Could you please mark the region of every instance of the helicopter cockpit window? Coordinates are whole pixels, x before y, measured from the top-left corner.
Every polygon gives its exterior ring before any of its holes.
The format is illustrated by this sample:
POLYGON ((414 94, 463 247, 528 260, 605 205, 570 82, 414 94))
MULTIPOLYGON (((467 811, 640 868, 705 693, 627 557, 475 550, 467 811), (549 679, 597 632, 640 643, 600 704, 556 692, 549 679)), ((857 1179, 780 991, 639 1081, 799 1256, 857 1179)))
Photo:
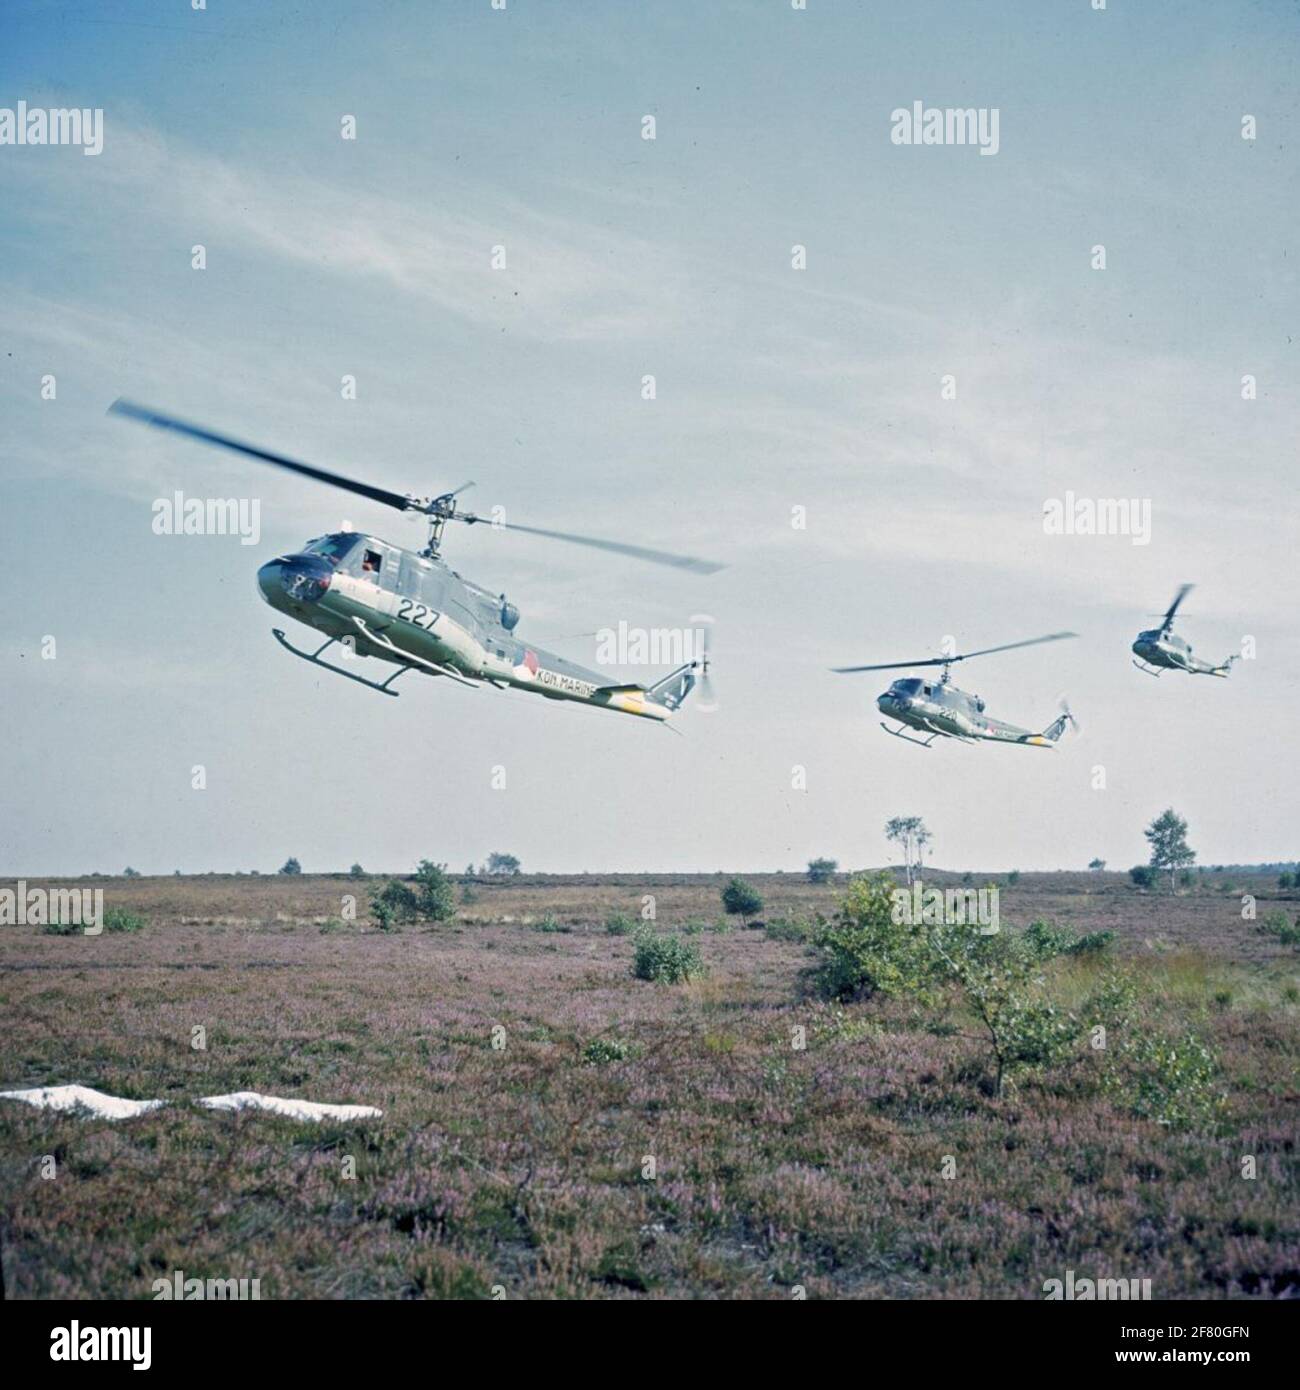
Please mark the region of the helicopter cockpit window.
POLYGON ((383 558, 379 552, 367 549, 363 554, 362 558, 361 569, 363 576, 378 576, 382 568, 383 558))
POLYGON ((358 544, 359 538, 351 535, 341 534, 324 537, 310 542, 305 548, 305 553, 321 555, 337 568, 346 555, 358 544))
POLYGON ((899 694, 906 695, 913 695, 917 693, 921 690, 922 682, 917 679, 901 679, 893 683, 893 687, 899 694))

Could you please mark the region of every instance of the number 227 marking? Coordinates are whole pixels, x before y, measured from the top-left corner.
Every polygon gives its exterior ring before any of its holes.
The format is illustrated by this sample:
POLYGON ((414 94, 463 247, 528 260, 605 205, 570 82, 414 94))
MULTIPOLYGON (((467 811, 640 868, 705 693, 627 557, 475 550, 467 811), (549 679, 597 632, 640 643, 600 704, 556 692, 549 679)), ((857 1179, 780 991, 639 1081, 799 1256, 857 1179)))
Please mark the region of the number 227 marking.
POLYGON ((397 616, 423 628, 430 631, 439 616, 437 612, 408 598, 400 599, 397 616))

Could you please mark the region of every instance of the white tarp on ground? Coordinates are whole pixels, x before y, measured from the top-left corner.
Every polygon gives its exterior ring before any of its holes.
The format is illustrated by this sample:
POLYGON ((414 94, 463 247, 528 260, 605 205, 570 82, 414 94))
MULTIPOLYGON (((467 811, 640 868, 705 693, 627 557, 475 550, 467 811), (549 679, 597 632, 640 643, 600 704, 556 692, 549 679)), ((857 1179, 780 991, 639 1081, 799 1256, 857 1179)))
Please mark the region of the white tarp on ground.
POLYGON ((64 1111, 83 1109, 97 1117, 116 1120, 132 1118, 162 1106, 164 1102, 160 1100, 137 1101, 114 1097, 87 1087, 76 1085, 61 1086, 2 1092, 0 1098, 9 1098, 23 1101, 36 1107, 64 1111))
POLYGON ((197 1103, 211 1109, 238 1110, 251 1108, 267 1110, 296 1119, 317 1121, 327 1119, 346 1121, 380 1117, 383 1111, 372 1107, 319 1103, 297 1099, 285 1099, 246 1091, 227 1095, 201 1098, 197 1103))
MULTIPOLYGON (((119 1098, 79 1085, 59 1086, 0 1092, 0 1098, 16 1099, 40 1108, 61 1111, 85 1111, 99 1118, 116 1120, 132 1118, 165 1105, 163 1100, 138 1101, 119 1098)), ((198 1104, 218 1110, 262 1109, 294 1119, 316 1121, 327 1120, 348 1121, 382 1117, 383 1110, 366 1106, 329 1104, 267 1096, 250 1091, 198 1099, 198 1104)))

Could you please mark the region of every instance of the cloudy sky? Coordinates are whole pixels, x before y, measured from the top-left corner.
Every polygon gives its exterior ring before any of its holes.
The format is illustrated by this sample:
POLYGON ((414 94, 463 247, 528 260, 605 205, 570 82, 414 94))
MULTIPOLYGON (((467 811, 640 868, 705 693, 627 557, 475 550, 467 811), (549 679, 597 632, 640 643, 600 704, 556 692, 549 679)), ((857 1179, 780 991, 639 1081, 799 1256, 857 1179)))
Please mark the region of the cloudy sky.
POLYGON ((1293 1, 1021 0, 624 5, 526 0, 274 7, 242 0, 8 4, 0 53, 0 106, 103 108, 104 150, 0 146, 0 488, 7 541, 0 873, 273 869, 292 853, 309 869, 402 868, 427 855, 459 867, 502 849, 537 870, 797 868, 818 853, 858 866, 890 858, 881 827, 895 813, 924 815, 943 867, 1044 869, 1143 860, 1142 827, 1168 804, 1185 814, 1202 863, 1293 858, 1299 853, 1296 463, 1298 20, 1293 1), (715 557, 728 567, 708 579, 481 528, 448 538, 455 564, 523 608, 520 635, 591 665, 603 626, 676 627, 702 611, 716 618, 717 712, 686 708, 677 730, 525 696, 413 679, 390 701, 296 662, 276 646, 252 577, 258 565, 343 522, 418 547, 417 520, 104 415, 121 394, 390 488, 428 494, 475 478, 474 509, 715 557), (960 667, 995 715, 1041 729, 1066 691, 1084 730, 1052 751, 945 743, 925 753, 884 736, 873 701, 889 677, 830 675, 828 667, 991 645, 1067 627, 1081 639, 960 667), (1179 626, 1206 656, 1256 647, 1228 682, 1135 672, 1127 645, 1184 581, 1196 581, 1179 626), (175 492, 260 499, 261 542, 152 534, 152 501, 175 492), (891 143, 891 112, 913 104, 998 109, 999 151, 891 143), (1150 499, 1152 539, 1045 535, 1043 504, 1065 496, 1150 499))

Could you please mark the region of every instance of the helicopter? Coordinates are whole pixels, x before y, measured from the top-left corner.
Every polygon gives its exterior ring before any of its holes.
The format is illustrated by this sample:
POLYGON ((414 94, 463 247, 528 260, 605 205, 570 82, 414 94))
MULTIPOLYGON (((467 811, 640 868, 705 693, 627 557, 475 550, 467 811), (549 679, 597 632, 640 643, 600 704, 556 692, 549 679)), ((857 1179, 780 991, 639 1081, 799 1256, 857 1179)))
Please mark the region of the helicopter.
POLYGON ((472 687, 514 688, 543 696, 664 722, 679 709, 698 683, 708 699, 710 649, 649 686, 617 682, 516 637, 521 611, 504 597, 462 577, 440 555, 446 523, 481 524, 605 550, 699 574, 713 574, 724 566, 706 560, 595 537, 497 521, 459 510, 457 499, 472 483, 428 499, 404 495, 297 461, 120 398, 109 407, 109 413, 211 444, 346 490, 401 511, 418 511, 428 519, 428 543, 419 553, 361 532, 339 531, 309 541, 296 553, 283 555, 259 567, 258 590, 272 608, 322 633, 326 640, 313 651, 301 650, 277 627, 272 636, 294 656, 395 698, 394 682, 410 670, 472 687), (321 658, 336 643, 346 656, 373 657, 398 666, 384 681, 372 680, 321 658))
POLYGON ((1191 674, 1204 674, 1226 678, 1238 657, 1233 654, 1217 665, 1194 656, 1191 645, 1185 640, 1172 632, 1174 617, 1181 603, 1194 586, 1186 582, 1180 587, 1159 628, 1140 632, 1131 648, 1136 657, 1132 664, 1146 674, 1159 677, 1165 669, 1179 670, 1191 674))
POLYGON ((984 700, 950 684, 951 665, 975 657, 1075 637, 1074 632, 1062 632, 962 654, 899 663, 833 668, 839 674, 940 665, 944 669, 937 684, 917 677, 897 679, 876 701, 881 713, 900 722, 900 728, 894 730, 882 721, 881 726, 887 733, 918 746, 929 748, 937 737, 950 737, 966 743, 989 741, 1045 747, 1054 745, 1069 724, 1077 729, 1077 723, 1063 699, 1060 716, 1039 734, 996 719, 986 714, 984 700), (930 735, 922 740, 903 732, 905 726, 930 735))

